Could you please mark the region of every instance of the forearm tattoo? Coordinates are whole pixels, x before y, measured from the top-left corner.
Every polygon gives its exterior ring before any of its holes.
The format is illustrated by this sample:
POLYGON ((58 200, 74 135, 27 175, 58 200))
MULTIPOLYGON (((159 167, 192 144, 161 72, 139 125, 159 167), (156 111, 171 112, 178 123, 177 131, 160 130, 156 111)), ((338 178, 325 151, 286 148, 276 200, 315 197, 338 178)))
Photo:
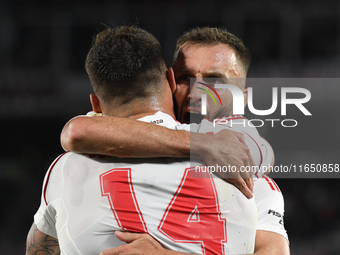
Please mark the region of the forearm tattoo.
POLYGON ((26 255, 52 255, 59 255, 60 253, 59 245, 58 240, 50 236, 45 234, 38 230, 37 225, 33 224, 30 230, 27 238, 26 249, 26 255))

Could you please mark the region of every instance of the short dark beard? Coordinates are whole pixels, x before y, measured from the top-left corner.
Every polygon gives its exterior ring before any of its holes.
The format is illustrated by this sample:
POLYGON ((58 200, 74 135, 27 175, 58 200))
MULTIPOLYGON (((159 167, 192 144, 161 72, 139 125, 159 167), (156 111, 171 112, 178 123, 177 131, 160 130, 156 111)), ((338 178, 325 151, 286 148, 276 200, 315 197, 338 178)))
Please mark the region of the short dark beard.
POLYGON ((214 119, 221 117, 229 116, 232 115, 233 110, 232 103, 232 101, 229 105, 218 110, 213 118, 214 119))

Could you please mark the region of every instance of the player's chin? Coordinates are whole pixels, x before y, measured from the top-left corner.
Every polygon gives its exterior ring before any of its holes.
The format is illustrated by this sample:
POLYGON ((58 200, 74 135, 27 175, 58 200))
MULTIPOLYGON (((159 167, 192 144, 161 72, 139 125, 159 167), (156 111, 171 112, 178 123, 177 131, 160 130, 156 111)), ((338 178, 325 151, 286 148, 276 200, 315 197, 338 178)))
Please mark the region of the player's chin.
POLYGON ((181 121, 183 123, 189 124, 192 123, 199 123, 203 120, 204 116, 202 114, 189 112, 185 112, 182 116, 181 121))

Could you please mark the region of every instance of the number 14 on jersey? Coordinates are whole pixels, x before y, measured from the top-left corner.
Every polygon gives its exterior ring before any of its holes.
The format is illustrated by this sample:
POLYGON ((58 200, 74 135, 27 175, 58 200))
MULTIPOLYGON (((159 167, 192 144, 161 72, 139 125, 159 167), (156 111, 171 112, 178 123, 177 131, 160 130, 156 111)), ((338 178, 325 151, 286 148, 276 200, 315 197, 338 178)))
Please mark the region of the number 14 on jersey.
MULTIPOLYGON (((184 172, 182 179, 176 191, 168 205, 158 226, 158 230, 174 242, 179 243, 197 243, 201 245, 202 250, 202 254, 225 254, 224 249, 224 245, 227 241, 226 230, 226 219, 221 217, 217 192, 213 178, 210 173, 206 172, 197 179, 197 172, 194 178, 190 177, 190 173, 194 171, 194 168, 187 168, 184 172)), ((147 224, 144 219, 137 200, 135 194, 131 177, 131 168, 116 168, 106 172, 100 176, 101 187, 102 195, 107 197, 118 225, 123 229, 127 231, 148 233, 147 224)))

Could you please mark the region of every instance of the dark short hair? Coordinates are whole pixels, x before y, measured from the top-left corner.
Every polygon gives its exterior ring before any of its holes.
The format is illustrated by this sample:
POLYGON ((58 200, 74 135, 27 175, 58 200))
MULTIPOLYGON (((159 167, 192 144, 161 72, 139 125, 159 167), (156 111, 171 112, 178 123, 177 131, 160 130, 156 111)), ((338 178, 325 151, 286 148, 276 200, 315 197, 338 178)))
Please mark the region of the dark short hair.
POLYGON ((85 67, 90 79, 95 94, 102 100, 108 103, 112 100, 118 97, 122 98, 124 103, 136 98, 145 97, 149 97, 149 91, 154 91, 165 76, 166 66, 161 50, 161 46, 158 40, 150 33, 142 29, 135 26, 118 26, 116 27, 108 27, 103 31, 97 34, 85 62, 85 67))
POLYGON ((195 45, 193 44, 212 45, 220 44, 220 43, 229 45, 234 50, 236 55, 243 65, 245 72, 247 73, 251 60, 251 55, 248 49, 244 44, 241 39, 237 37, 223 28, 204 27, 202 28, 196 28, 191 30, 187 32, 178 39, 176 45, 173 61, 175 61, 178 55, 179 51, 184 44, 195 45))

